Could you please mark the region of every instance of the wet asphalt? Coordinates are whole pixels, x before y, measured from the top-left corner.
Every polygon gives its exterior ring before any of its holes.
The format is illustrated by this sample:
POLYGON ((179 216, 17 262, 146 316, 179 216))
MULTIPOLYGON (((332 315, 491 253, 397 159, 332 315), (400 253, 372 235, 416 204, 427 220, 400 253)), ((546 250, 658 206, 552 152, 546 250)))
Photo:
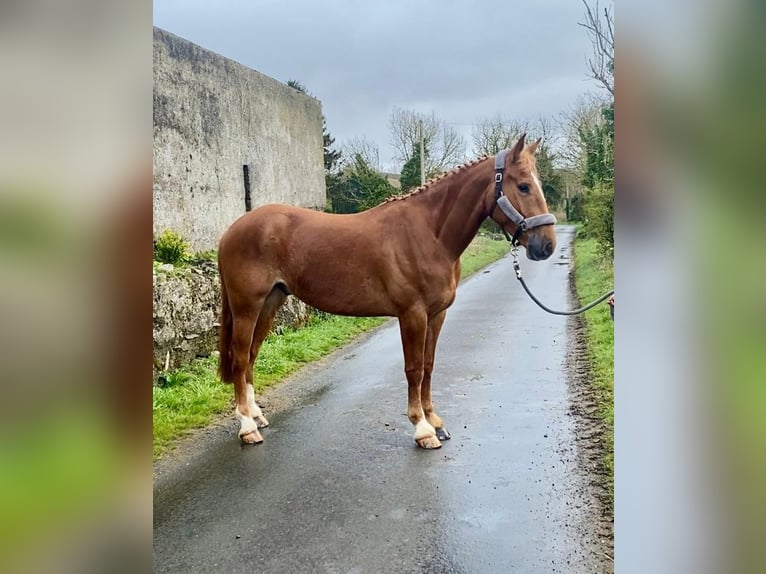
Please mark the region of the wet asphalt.
MULTIPOLYGON (((406 386, 398 327, 394 321, 361 342, 347 347, 294 384, 310 390, 282 412, 264 412, 271 422, 262 445, 242 447, 233 432, 223 433, 191 461, 154 484, 154 571, 172 573, 412 573, 599 572, 594 526, 588 522, 587 480, 577 463, 566 376, 567 318, 544 313, 527 298, 514 276, 509 256, 462 283, 447 317, 437 349, 432 398, 453 437, 438 451, 419 450, 412 439, 413 429, 406 416, 406 386)), ((559 226, 557 251, 547 262, 529 262, 522 252, 522 269, 530 287, 551 307, 568 307, 568 269, 573 227, 559 226)))

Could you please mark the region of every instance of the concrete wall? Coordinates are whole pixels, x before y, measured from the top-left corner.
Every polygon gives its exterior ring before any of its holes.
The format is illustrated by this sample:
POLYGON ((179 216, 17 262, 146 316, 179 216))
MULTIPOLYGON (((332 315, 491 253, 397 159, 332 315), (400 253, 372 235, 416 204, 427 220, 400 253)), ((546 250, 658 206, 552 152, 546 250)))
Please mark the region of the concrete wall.
POLYGON ((326 200, 323 164, 322 112, 320 102, 262 74, 155 27, 154 32, 154 236, 169 227, 189 240, 194 252, 217 248, 219 237, 231 223, 245 212, 243 165, 249 166, 252 207, 277 202, 322 209, 326 200))

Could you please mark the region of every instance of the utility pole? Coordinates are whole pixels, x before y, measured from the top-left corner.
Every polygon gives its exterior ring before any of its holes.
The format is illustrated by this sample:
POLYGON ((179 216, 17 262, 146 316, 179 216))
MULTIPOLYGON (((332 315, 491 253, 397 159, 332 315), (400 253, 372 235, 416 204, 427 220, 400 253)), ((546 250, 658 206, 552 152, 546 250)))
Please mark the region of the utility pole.
POLYGON ((424 146, 423 123, 422 118, 419 122, 419 128, 420 150, 420 165, 421 185, 424 185, 425 181, 425 163, 424 146))

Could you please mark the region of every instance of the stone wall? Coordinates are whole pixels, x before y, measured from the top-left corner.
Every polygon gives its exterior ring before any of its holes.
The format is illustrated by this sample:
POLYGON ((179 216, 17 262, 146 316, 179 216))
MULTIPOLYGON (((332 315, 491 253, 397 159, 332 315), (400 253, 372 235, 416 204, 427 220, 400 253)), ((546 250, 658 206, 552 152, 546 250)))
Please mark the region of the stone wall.
MULTIPOLYGON (((176 368, 200 356, 208 356, 217 349, 219 317, 221 301, 219 279, 216 264, 211 261, 195 265, 175 268, 171 265, 161 265, 156 267, 153 274, 153 303, 154 379, 163 370, 176 368)), ((310 309, 295 297, 289 296, 279 311, 275 321, 275 329, 305 324, 310 314, 310 309)))
POLYGON ((215 249, 222 232, 245 211, 245 188, 244 165, 248 166, 251 201, 252 207, 275 202, 322 209, 326 201, 323 162, 322 110, 319 101, 260 73, 155 27, 154 32, 154 149, 153 160, 154 230, 155 236, 169 227, 190 241, 193 251, 215 249))

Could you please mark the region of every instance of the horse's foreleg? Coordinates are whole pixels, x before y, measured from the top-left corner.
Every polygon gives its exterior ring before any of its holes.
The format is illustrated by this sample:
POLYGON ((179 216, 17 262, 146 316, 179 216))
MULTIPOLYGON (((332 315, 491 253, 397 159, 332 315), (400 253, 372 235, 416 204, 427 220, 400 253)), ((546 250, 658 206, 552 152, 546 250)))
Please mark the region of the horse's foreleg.
POLYGON ((250 405, 252 386, 248 384, 248 370, 252 372, 252 365, 249 360, 250 349, 253 339, 255 320, 250 318, 240 317, 234 318, 231 347, 234 370, 234 380, 236 407, 235 412, 240 421, 240 427, 239 436, 243 443, 254 444, 261 443, 263 439, 253 418, 250 405))
POLYGON ((256 422, 259 428, 269 427, 269 421, 264 417, 260 408, 255 401, 253 382, 253 366, 263 342, 268 335, 273 325, 275 316, 277 311, 284 301, 287 296, 280 290, 275 287, 266 299, 258 317, 250 350, 249 361, 249 366, 246 372, 247 378, 247 385, 246 389, 247 393, 249 406, 251 415, 256 422))
POLYGON ((442 419, 435 413, 431 398, 431 377, 434 365, 435 351, 437 342, 446 314, 446 309, 439 313, 428 320, 424 356, 424 369, 423 380, 421 386, 421 402, 426 420, 435 428, 437 438, 441 440, 447 440, 452 437, 444 427, 442 419))
POLYGON ((436 436, 435 428, 426 419, 421 401, 421 385, 423 381, 424 367, 424 355, 426 340, 427 318, 424 312, 411 312, 399 317, 400 328, 404 354, 405 371, 408 384, 408 418, 415 427, 414 438, 419 447, 430 449, 440 448, 441 444, 436 436))

